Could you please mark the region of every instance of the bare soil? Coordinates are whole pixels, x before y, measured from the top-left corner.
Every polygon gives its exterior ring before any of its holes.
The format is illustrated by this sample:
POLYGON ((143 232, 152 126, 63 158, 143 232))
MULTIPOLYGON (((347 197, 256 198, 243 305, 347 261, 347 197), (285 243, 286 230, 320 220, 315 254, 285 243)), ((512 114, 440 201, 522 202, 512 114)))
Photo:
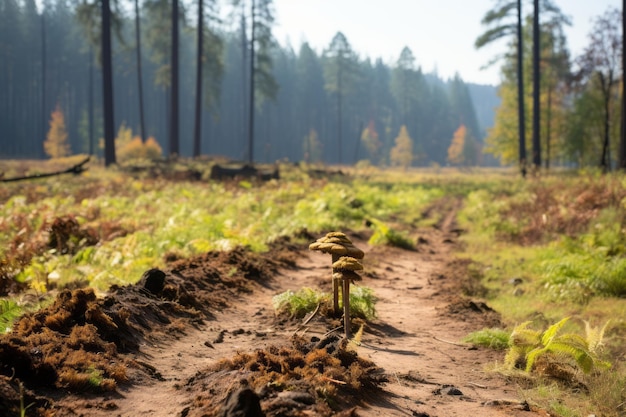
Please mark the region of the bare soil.
MULTIPOLYGON (((499 315, 478 297, 480 287, 468 269, 470 263, 454 258, 459 232, 454 225, 454 204, 447 204, 430 211, 445 210, 436 227, 409 231, 417 243, 417 251, 367 245, 368 231, 347 231, 348 236, 365 251, 363 281, 358 284, 372 288, 377 298, 377 319, 367 322, 354 320, 354 330, 365 325, 361 343, 355 347, 342 338, 341 320, 318 313, 303 326, 303 320, 274 313, 271 297, 284 291, 310 287, 331 292, 330 257, 308 251, 308 244, 285 238, 275 242, 267 254, 255 254, 241 248, 228 252, 213 252, 190 259, 172 260, 164 270, 148 270, 136 285, 112 288, 102 299, 86 288, 60 291, 53 306, 20 319, 10 334, 0 337, 0 416, 20 416, 20 399, 28 407, 26 416, 151 416, 155 417, 244 416, 487 416, 547 416, 519 398, 517 385, 487 368, 504 357, 502 352, 473 347, 458 341, 470 332, 499 324, 499 315)), ((298 238, 311 242, 320 236, 304 234, 298 238)))

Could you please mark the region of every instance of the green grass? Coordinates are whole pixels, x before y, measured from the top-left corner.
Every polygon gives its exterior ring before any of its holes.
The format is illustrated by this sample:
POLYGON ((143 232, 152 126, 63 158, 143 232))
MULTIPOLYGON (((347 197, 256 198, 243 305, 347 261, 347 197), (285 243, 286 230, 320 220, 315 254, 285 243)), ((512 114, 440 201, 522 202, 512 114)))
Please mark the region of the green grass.
MULTIPOLYGON (((40 250, 22 265, 14 261, 2 263, 1 272, 30 285, 29 292, 39 296, 51 287, 82 280, 105 292, 111 284, 135 283, 147 268, 164 266, 164 255, 174 253, 184 256, 243 245, 257 251, 265 250, 271 241, 282 235, 294 235, 306 228, 310 233, 347 229, 362 229, 365 219, 376 219, 373 242, 411 246, 407 231, 437 223, 438 217, 422 218, 426 209, 440 198, 463 198, 463 207, 458 216, 459 226, 468 232, 460 237, 464 248, 458 256, 472 259, 479 267, 488 304, 502 314, 504 329, 471 335, 470 343, 502 347, 506 332, 531 319, 534 327, 544 329, 568 316, 599 325, 614 317, 606 337, 606 351, 602 359, 623 358, 626 324, 626 176, 573 174, 549 175, 521 180, 513 170, 478 169, 470 173, 449 169, 380 170, 374 167, 348 171, 349 175, 320 180, 310 179, 303 170, 285 165, 281 181, 258 184, 250 182, 226 185, 215 182, 170 182, 146 177, 134 178, 115 170, 92 169, 79 177, 52 178, 21 184, 8 184, 0 189, 0 260, 11 259, 21 248, 40 250), (55 216, 74 215, 81 227, 91 227, 103 238, 97 246, 79 246, 75 253, 61 254, 45 247, 45 227, 55 216), (511 283, 519 277, 519 286, 511 283)), ((563 415, 603 415, 611 417, 624 414, 624 383, 626 371, 614 360, 615 366, 601 378, 591 375, 584 380, 588 391, 580 401, 566 388, 537 379, 523 393, 537 403, 563 415), (615 381, 615 389, 601 381, 615 381)), ((320 299, 310 294, 292 310, 298 316, 315 308, 320 299)), ((375 316, 373 294, 362 294, 362 317, 375 316)), ((355 285, 350 299, 353 310, 359 302, 351 297, 364 289, 355 285)), ((15 305, 7 305, 3 311, 16 314, 15 305)))
POLYGON ((504 350, 508 348, 509 344, 510 332, 500 329, 495 328, 491 329, 485 329, 473 332, 462 339, 463 342, 470 343, 476 346, 480 346, 498 350, 504 350))
MULTIPOLYGON (((329 309, 332 303, 332 295, 309 288, 303 288, 296 291, 289 290, 273 297, 272 302, 274 308, 277 313, 285 312, 291 316, 297 318, 302 318, 316 309, 319 304, 326 304, 329 309)), ((376 298, 370 288, 359 286, 352 286, 350 293, 350 311, 351 317, 356 317, 370 320, 376 318, 376 310, 375 308, 376 298)))

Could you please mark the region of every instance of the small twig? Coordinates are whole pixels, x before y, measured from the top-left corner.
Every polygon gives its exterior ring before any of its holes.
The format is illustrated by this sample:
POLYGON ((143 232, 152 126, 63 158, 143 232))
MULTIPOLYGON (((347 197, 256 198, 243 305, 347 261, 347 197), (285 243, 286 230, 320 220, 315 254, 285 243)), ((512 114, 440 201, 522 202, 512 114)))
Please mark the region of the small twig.
POLYGON ((347 382, 333 379, 329 377, 323 376, 321 376, 321 379, 331 382, 336 383, 342 385, 347 385, 347 382))
POLYGON ((326 337, 335 332, 343 328, 343 326, 338 326, 340 327, 337 327, 333 329, 332 329, 326 333, 325 333, 323 337, 326 337))
POLYGON ((320 309, 321 303, 318 303, 316 308, 309 316, 309 317, 304 320, 296 329, 293 333, 295 335, 297 332, 306 327, 307 324, 316 316, 320 309))
POLYGON ((404 386, 403 385, 400 380, 398 376, 397 372, 394 372, 393 374, 397 381, 400 386, 404 386))
POLYGON ((319 311, 320 309, 321 303, 318 303, 316 308, 315 309, 310 315, 301 325, 301 327, 304 326, 306 326, 316 315, 319 311))
POLYGON ((488 387, 484 385, 479 384, 472 382, 467 382, 467 384, 483 389, 487 389, 488 387))
POLYGON ((435 336, 433 336, 433 340, 434 339, 441 342, 456 346, 462 347, 466 347, 468 345, 466 344, 462 344, 454 342, 441 339, 435 336))

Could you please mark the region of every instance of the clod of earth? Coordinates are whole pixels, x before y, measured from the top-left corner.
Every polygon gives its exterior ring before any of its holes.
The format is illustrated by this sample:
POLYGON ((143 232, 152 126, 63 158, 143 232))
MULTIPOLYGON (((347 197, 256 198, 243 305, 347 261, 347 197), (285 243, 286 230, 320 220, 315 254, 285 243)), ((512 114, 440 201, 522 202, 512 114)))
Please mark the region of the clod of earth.
MULTIPOLYGON (((362 250, 354 246, 351 240, 342 232, 329 232, 324 237, 317 239, 317 241, 309 245, 309 249, 315 251, 319 251, 323 253, 330 253, 332 257, 332 264, 338 261, 341 256, 348 256, 357 259, 363 259, 364 253, 362 250)), ((333 279, 333 311, 335 315, 339 315, 339 282, 333 279)))
POLYGON ((344 315, 344 327, 345 337, 349 339, 351 335, 350 307, 349 304, 349 287, 351 281, 360 281, 361 277, 354 271, 363 270, 363 266, 356 258, 345 256, 340 258, 332 265, 334 273, 333 274, 333 282, 341 281, 343 285, 342 293, 343 297, 344 315))

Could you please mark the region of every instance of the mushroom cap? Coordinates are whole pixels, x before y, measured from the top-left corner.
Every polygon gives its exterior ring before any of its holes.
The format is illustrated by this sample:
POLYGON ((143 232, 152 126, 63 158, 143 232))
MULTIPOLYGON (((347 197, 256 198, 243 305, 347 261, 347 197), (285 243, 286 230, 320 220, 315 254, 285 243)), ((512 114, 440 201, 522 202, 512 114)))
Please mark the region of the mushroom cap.
POLYGON ((355 272, 353 271, 347 270, 345 271, 340 271, 333 273, 333 279, 340 280, 347 279, 351 281, 351 282, 360 281, 362 280, 361 276, 355 272))
POLYGON ((345 256, 350 256, 354 258, 362 259, 364 256, 364 252, 353 245, 350 239, 342 232, 330 232, 324 237, 317 239, 317 241, 309 245, 309 250, 319 251, 326 253, 330 253, 334 255, 345 256))
POLYGON ((337 261, 332 264, 333 269, 337 271, 350 271, 363 270, 363 265, 356 259, 352 257, 348 256, 341 256, 337 261))

